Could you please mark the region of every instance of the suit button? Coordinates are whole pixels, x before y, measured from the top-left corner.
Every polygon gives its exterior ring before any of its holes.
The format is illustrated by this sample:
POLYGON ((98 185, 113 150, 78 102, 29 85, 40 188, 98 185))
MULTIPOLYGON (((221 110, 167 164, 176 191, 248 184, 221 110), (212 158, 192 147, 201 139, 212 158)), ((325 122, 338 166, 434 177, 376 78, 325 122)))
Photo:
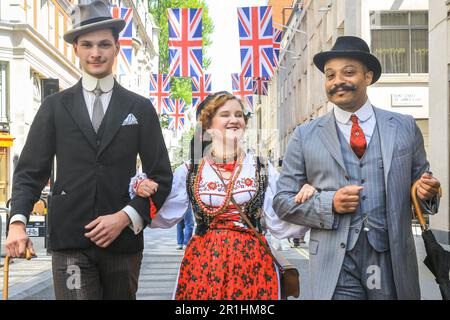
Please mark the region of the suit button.
POLYGON ((348 182, 350 180, 349 177, 349 176, 346 175, 345 178, 348 182))
POLYGON ((363 201, 367 199, 368 198, 364 195, 363 197, 362 195, 362 199, 363 201))
POLYGON ((360 164, 360 168, 363 168, 364 165, 361 163, 360 164))
POLYGON ((361 179, 361 184, 363 184, 367 181, 365 179, 361 179))
POLYGON ((341 243, 340 246, 340 247, 344 249, 346 246, 346 244, 345 243, 341 243))
POLYGON ((97 147, 99 147, 101 143, 100 139, 99 141, 98 139, 96 142, 97 147))
POLYGON ((324 227, 324 223, 320 223, 320 227, 324 227))
POLYGON ((355 233, 359 233, 360 230, 359 229, 355 229, 355 233))

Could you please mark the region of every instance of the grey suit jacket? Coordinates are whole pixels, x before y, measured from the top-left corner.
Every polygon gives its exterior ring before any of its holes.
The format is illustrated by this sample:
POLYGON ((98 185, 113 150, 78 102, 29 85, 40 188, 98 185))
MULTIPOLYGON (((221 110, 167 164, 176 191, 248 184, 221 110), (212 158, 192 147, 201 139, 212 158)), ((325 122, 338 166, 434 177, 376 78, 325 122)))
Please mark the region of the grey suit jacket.
MULTIPOLYGON (((281 219, 294 223, 311 227, 311 232, 309 248, 312 295, 313 299, 331 299, 335 289, 345 254, 351 214, 334 214, 332 210, 332 200, 336 191, 349 184, 337 134, 334 113, 331 112, 305 125, 297 127, 288 145, 273 205, 275 211, 281 219), (313 197, 303 204, 295 204, 294 197, 304 183, 309 183, 319 191, 313 197)), ((394 279, 399 299, 420 299, 420 292, 417 261, 411 226, 411 212, 410 189, 412 185, 429 167, 424 147, 422 135, 413 117, 374 108, 377 124, 379 128, 383 161, 379 165, 384 167, 388 229, 394 279)))

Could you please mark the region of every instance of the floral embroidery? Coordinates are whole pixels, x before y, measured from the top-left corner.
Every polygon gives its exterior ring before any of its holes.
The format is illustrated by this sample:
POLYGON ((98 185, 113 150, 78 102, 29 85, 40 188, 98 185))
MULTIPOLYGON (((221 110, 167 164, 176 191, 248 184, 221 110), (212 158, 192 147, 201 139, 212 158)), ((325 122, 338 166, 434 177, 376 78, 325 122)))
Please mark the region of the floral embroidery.
POLYGON ((218 185, 214 182, 209 182, 207 185, 210 190, 216 190, 217 186, 218 185))

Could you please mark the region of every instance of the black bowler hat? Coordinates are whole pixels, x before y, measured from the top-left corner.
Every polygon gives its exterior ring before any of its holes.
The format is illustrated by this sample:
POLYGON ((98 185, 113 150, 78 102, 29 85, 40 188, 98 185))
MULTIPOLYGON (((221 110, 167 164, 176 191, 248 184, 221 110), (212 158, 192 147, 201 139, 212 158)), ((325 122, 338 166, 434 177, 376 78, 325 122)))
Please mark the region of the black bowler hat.
POLYGON ((351 58, 359 61, 366 65, 369 70, 373 72, 373 79, 372 84, 376 82, 380 78, 382 71, 381 65, 378 59, 370 53, 369 47, 363 39, 352 36, 342 36, 337 38, 336 42, 332 48, 331 51, 323 52, 316 54, 313 59, 315 66, 322 72, 324 72, 324 67, 327 61, 334 58, 351 58))

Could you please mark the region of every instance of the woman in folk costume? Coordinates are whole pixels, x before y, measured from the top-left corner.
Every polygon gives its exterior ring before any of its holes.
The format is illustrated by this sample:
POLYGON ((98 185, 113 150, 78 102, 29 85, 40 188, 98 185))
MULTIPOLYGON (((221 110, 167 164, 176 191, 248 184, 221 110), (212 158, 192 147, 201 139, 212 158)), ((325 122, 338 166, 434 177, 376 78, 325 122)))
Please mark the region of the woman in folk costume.
MULTIPOLYGON (((191 160, 175 170, 171 193, 151 224, 151 228, 170 228, 182 219, 190 201, 195 217, 197 226, 195 234, 188 244, 181 265, 175 295, 175 299, 279 299, 278 275, 272 259, 249 226, 245 222, 231 198, 240 206, 254 226, 261 232, 260 216, 263 211, 265 225, 276 238, 296 237, 303 232, 303 227, 279 220, 272 208, 272 200, 274 195, 278 173, 271 164, 244 152, 240 146, 245 130, 247 119, 242 102, 230 93, 220 92, 206 98, 197 111, 197 119, 203 130, 197 130, 196 136, 191 144, 191 160)), ((150 180, 137 176, 131 183, 132 188, 139 196, 148 197, 158 187, 150 180)), ((302 193, 307 197, 309 190, 307 185, 302 193)))

